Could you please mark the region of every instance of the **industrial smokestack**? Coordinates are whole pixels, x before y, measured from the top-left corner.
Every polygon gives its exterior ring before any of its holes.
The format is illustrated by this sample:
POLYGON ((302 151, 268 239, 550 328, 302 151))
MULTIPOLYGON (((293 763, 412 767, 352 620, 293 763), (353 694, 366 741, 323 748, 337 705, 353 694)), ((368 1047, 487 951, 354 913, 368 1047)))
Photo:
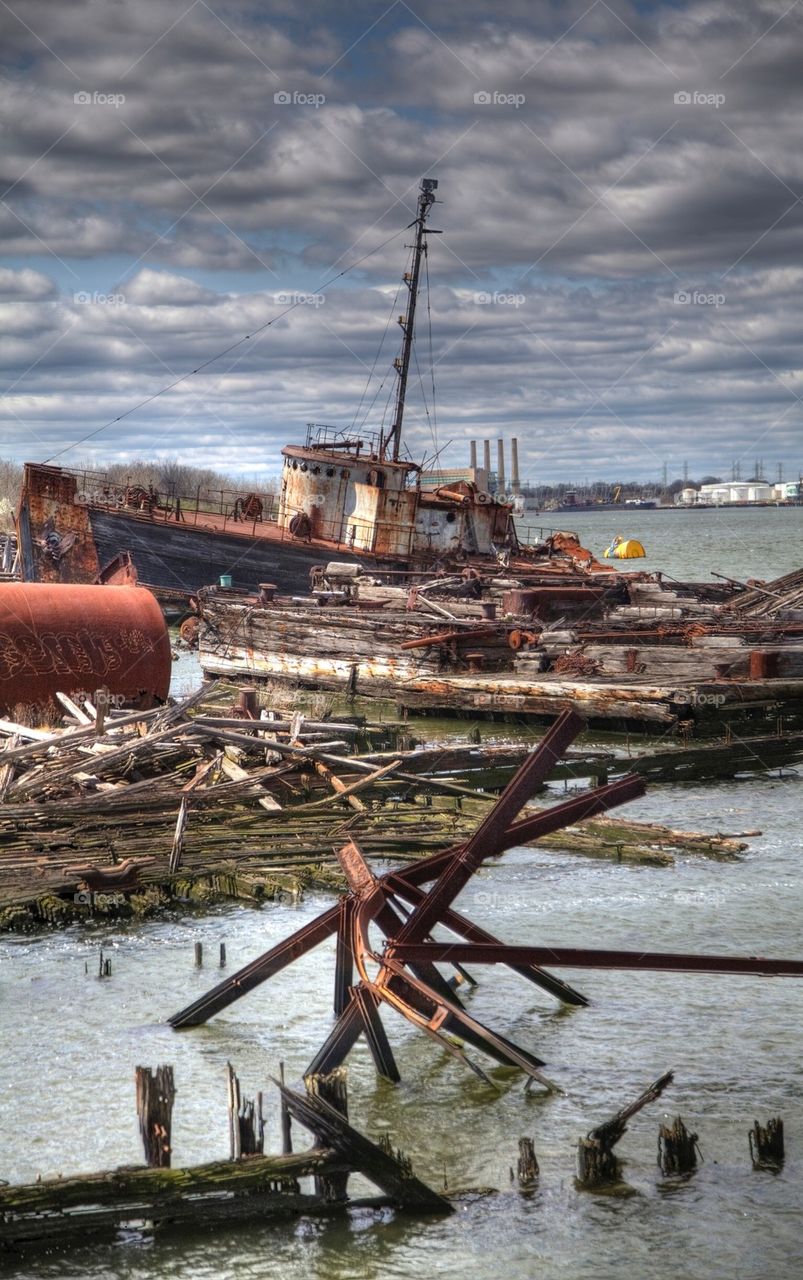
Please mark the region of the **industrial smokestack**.
POLYGON ((473 439, 470 443, 470 466, 472 471, 476 472, 477 466, 477 443, 473 439))
POLYGON ((518 445, 517 438, 513 437, 510 442, 511 458, 511 490, 514 495, 519 495, 521 491, 519 472, 518 453, 518 445))
POLYGON ((504 442, 500 437, 497 443, 498 460, 497 463, 497 475, 496 492, 500 495, 504 493, 506 484, 505 475, 504 442))
POLYGON ((483 462, 487 485, 490 475, 491 467, 491 462, 490 441, 486 439, 483 443, 484 461, 483 462))

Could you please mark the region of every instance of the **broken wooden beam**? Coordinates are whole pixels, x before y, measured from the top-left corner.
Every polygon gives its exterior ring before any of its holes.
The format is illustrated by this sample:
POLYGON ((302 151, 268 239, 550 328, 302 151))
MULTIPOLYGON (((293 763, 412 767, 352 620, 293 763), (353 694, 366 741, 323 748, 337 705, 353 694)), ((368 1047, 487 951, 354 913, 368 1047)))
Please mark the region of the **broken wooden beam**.
POLYGON ((659 1077, 631 1103, 624 1107, 612 1117, 590 1131, 585 1138, 579 1140, 577 1150, 577 1181, 580 1186, 589 1189, 618 1183, 621 1179, 621 1164, 613 1149, 626 1132, 627 1122, 631 1117, 660 1096, 673 1079, 673 1073, 670 1069, 659 1077))

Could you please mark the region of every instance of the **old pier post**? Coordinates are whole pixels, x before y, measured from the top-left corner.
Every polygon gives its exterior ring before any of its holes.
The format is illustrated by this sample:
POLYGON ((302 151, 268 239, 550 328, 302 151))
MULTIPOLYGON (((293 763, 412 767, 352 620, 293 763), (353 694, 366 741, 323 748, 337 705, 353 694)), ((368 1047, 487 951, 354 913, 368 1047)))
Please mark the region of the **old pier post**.
POLYGON ((170 1168, 172 1148, 171 1144, 172 1112, 175 1096, 173 1069, 171 1065, 162 1065, 153 1070, 138 1065, 135 1070, 137 1109, 146 1162, 149 1167, 170 1168))
MULTIPOLYGON (((283 1154, 291 1154, 293 1150, 292 1141, 292 1121, 286 1098, 283 1090, 281 1094, 280 1116, 281 1138, 282 1142, 281 1149, 283 1154)), ((285 1073, 284 1062, 280 1062, 280 1077, 281 1085, 284 1086, 285 1082, 285 1073)))
MULTIPOLYGON (((348 1121, 347 1073, 345 1068, 339 1067, 328 1073, 311 1073, 304 1077, 304 1082, 308 1096, 321 1099, 328 1104, 348 1121)), ((315 1193, 327 1201, 341 1201, 347 1198, 349 1172, 315 1175, 315 1193)))
POLYGON ((759 1126, 758 1121, 754 1121, 753 1127, 748 1133, 751 1158, 754 1168, 778 1167, 782 1164, 785 1157, 783 1120, 779 1117, 773 1117, 768 1120, 766 1127, 759 1126))
POLYGON ((243 1156, 263 1154, 264 1150, 263 1094, 258 1092, 255 1101, 242 1098, 239 1080, 230 1062, 227 1062, 227 1094, 230 1143, 230 1157, 232 1161, 238 1160, 243 1156))
POLYGON ((677 1116, 671 1125, 662 1124, 659 1128, 658 1151, 658 1162, 665 1176, 669 1176, 690 1173, 696 1168, 698 1152, 701 1156, 698 1144, 698 1135, 688 1131, 681 1117, 677 1116))
POLYGON ((540 1170, 535 1152, 533 1139, 528 1137, 520 1137, 519 1142, 519 1154, 517 1166, 517 1178, 519 1186, 522 1190, 532 1189, 537 1183, 540 1175, 540 1170))
POLYGON ((649 1103, 657 1099, 673 1079, 673 1071, 667 1071, 656 1080, 633 1102, 623 1108, 613 1117, 589 1132, 586 1137, 579 1140, 577 1150, 577 1182, 581 1187, 590 1188, 613 1184, 621 1181, 621 1164, 613 1149, 626 1131, 627 1121, 649 1103))

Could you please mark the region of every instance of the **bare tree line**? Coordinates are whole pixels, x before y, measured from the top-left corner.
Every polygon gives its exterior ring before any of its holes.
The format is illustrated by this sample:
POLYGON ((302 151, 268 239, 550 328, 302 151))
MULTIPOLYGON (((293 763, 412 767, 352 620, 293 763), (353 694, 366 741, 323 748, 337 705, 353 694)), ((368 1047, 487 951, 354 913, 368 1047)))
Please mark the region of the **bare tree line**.
MULTIPOLYGON (((153 487, 165 498, 189 498, 199 492, 209 494, 236 491, 240 493, 257 492, 264 496, 276 493, 276 481, 256 476, 234 476, 214 469, 193 467, 175 457, 159 460, 137 459, 109 463, 101 473, 93 460, 83 460, 68 469, 83 472, 92 472, 121 487, 134 486, 153 487)), ((14 526, 14 513, 18 510, 23 473, 23 466, 10 460, 0 459, 0 530, 12 530, 14 526)))

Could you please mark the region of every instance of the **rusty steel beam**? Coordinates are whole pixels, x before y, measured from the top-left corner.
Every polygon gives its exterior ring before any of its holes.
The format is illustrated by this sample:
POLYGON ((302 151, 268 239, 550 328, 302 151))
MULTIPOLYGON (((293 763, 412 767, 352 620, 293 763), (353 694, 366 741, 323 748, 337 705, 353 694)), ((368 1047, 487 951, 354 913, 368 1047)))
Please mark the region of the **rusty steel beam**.
POLYGON ((304 1075, 327 1074, 341 1065, 363 1031, 363 1023, 361 1010, 354 999, 350 998, 342 1013, 338 1017, 328 1036, 307 1068, 304 1075))
MULTIPOLYGON (((590 1003, 588 999, 567 983, 535 965, 510 965, 512 969, 526 979, 539 986, 564 1003, 573 1006, 586 1006, 590 1003)), ((465 917, 449 909, 442 915, 440 923, 469 942, 502 945, 497 938, 465 917)), ((401 876, 390 873, 388 879, 389 886, 401 897, 415 905, 423 899, 424 893, 420 888, 406 883, 401 876)), ((473 985, 477 985, 458 962, 455 966, 473 985)))
MULTIPOLYGON (((596 816, 612 808, 640 797, 646 793, 646 780, 639 775, 630 774, 602 787, 590 790, 534 815, 514 823, 500 836, 495 856, 517 845, 546 836, 564 827, 596 816)), ((409 884, 418 885, 424 884, 441 874, 464 846, 457 845, 437 854, 415 861, 389 874, 399 876, 409 884)))
MULTIPOLYGON (((393 958, 387 955, 384 959, 386 969, 397 979, 433 1003, 435 1010, 427 1025, 433 1030, 448 1029, 461 1036, 504 1065, 518 1067, 552 1091, 557 1087, 538 1070, 544 1062, 475 1019, 453 1001, 436 995, 393 958)), ((408 1002, 390 990, 390 983, 386 981, 384 985, 374 987, 378 994, 417 1026, 421 1026, 420 1018, 415 1016, 408 1007, 408 1002)), ((417 944, 435 946, 439 944, 417 944)))
POLYGON ((400 1077, 390 1045, 378 1014, 377 1000, 372 991, 361 984, 350 989, 349 1000, 317 1054, 306 1070, 305 1075, 329 1073, 343 1063, 361 1034, 365 1035, 378 1073, 393 1083, 398 1083, 400 1077))
POLYGON ((349 999, 349 992, 353 982, 354 963, 352 945, 352 935, 354 904, 352 899, 345 897, 340 900, 337 933, 336 955, 333 1006, 336 1015, 340 1015, 347 1006, 349 999))
MULTIPOLYGON (((230 977, 168 1020, 173 1027, 182 1028, 199 1025, 279 971, 294 959, 337 930, 340 906, 336 905, 316 920, 230 977)), ((525 841, 547 836, 562 827, 589 818, 644 794, 647 782, 639 775, 628 775, 608 785, 579 795, 536 815, 513 824, 505 833, 499 853, 525 841)), ((398 877, 414 887, 438 877, 463 846, 458 845, 389 873, 379 879, 381 885, 388 876, 398 877)))
MULTIPOLYGON (((350 918, 350 933, 347 946, 353 959, 357 943, 356 930, 357 924, 356 911, 357 901, 363 901, 371 895, 378 886, 384 890, 384 897, 377 900, 371 914, 374 922, 388 939, 398 937, 403 924, 403 916, 398 913, 398 904, 390 902, 388 891, 389 885, 385 876, 380 882, 368 865, 360 848, 355 840, 351 840, 337 851, 337 856, 354 896, 351 900, 353 907, 350 918)), ((413 972, 424 982, 442 994, 452 995, 456 1002, 460 1002, 437 969, 431 965, 412 966, 413 972)), ((338 995, 336 972, 335 1013, 342 1011, 337 1007, 338 995)))
POLYGON ((571 967, 657 970, 675 972, 700 972, 774 976, 803 976, 803 961, 751 956, 715 955, 611 950, 540 946, 511 946, 500 944, 455 943, 438 941, 425 943, 393 943, 388 945, 386 957, 400 964, 449 962, 519 965, 548 963, 571 967))
POLYGON ((361 985, 354 988, 353 997, 360 1011, 364 1032, 378 1072, 383 1077, 393 1083, 397 1083, 401 1079, 390 1044, 379 1014, 378 1001, 373 991, 361 985))
POLYGON ((336 932, 340 916, 339 903, 231 976, 195 1001, 168 1019, 168 1023, 176 1029, 200 1025, 245 994, 253 989, 336 932))
POLYGON ((500 852, 505 835, 519 812, 540 783, 544 781, 562 754, 584 726, 585 720, 573 710, 566 710, 554 723, 536 748, 524 761, 473 835, 445 867, 422 903, 416 906, 397 937, 399 941, 419 939, 429 932, 485 859, 500 852))

